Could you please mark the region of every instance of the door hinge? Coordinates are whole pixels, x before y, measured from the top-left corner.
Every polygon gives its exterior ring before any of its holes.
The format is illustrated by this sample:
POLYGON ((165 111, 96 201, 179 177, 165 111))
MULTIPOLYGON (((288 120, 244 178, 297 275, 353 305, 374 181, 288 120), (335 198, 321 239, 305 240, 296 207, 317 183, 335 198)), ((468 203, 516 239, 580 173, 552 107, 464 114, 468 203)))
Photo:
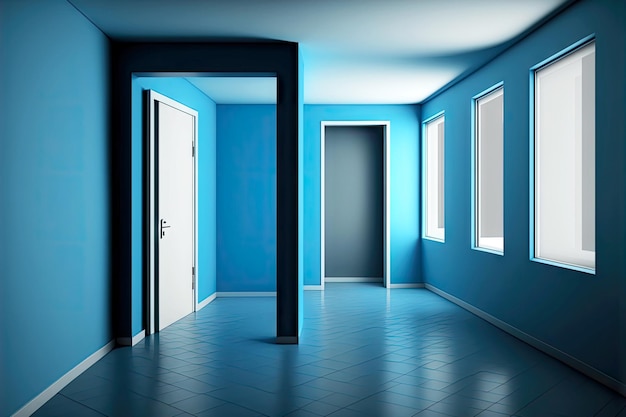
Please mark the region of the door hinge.
POLYGON ((195 290, 195 266, 192 266, 192 289, 195 290))
POLYGON ((195 144, 192 143, 192 157, 195 157, 195 144))

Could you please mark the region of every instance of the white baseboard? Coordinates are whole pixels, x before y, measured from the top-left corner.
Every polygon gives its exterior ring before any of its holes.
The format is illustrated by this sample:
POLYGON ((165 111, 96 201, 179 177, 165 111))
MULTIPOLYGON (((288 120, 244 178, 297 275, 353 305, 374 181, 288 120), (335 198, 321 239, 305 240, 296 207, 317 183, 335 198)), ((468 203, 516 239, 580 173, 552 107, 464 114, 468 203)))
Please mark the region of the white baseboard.
POLYGON ((134 336, 133 335, 132 342, 132 346, 134 346, 140 342, 145 338, 145 329, 142 329, 141 331, 134 336))
POLYGON ((213 293, 213 294, 203 300, 204 301, 199 302, 196 308, 196 311, 198 311, 205 307, 217 298, 217 293, 213 293))
POLYGON ((425 288, 425 284, 423 283, 401 283, 393 284, 394 283, 390 284, 388 288, 393 289, 399 289, 418 288, 425 288))
POLYGON ((366 282, 370 282, 383 283, 383 277, 374 277, 325 277, 325 282, 332 283, 345 283, 362 282, 360 283, 366 282))
MULTIPOLYGON (((392 289, 413 288, 425 288, 425 283, 399 283, 397 284, 391 284, 388 288, 392 289)), ((363 281, 364 278, 348 278, 350 281, 343 280, 345 278, 327 278, 325 282, 383 282, 375 278, 376 281, 363 281), (337 279, 343 279, 340 281, 334 281, 337 279), (355 281, 357 279, 360 281, 355 281)), ((324 286, 320 285, 304 285, 303 289, 306 291, 313 290, 317 291, 324 290, 324 286)))
POLYGON ((217 292, 216 295, 218 298, 221 297, 274 297, 276 296, 276 292, 217 292))
POLYGON ((295 336, 277 336, 276 339, 276 343, 279 344, 298 344, 299 337, 295 336))
POLYGON ((305 291, 312 290, 324 290, 324 287, 321 285, 304 285, 303 288, 305 291))
POLYGON ((116 340, 117 344, 123 346, 134 346, 145 338, 145 329, 142 329, 142 330, 132 337, 118 337, 116 340))
POLYGON ((463 308, 513 336, 547 354, 566 364, 602 384, 620 393, 621 395, 626 396, 626 384, 581 361, 578 359, 540 340, 464 301, 426 282, 425 287, 429 290, 463 308))
POLYGON ((15 417, 30 416, 77 377, 112 350, 115 346, 115 341, 112 340, 104 346, 92 354, 72 369, 61 377, 51 385, 38 395, 17 411, 13 416, 15 417))

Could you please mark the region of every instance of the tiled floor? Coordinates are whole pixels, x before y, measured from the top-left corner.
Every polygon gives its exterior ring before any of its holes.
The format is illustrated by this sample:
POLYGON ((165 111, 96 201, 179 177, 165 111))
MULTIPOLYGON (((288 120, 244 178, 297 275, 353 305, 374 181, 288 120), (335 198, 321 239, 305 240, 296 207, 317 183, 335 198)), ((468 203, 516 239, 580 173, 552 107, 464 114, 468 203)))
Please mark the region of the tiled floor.
POLYGON ((275 331, 275 298, 220 298, 196 314, 187 317, 134 347, 116 349, 71 383, 37 412, 35 416, 236 416, 417 416, 421 417, 472 416, 490 417, 501 416, 539 417, 560 416, 626 416, 626 399, 499 330, 429 291, 421 289, 396 289, 389 291, 372 284, 327 284, 325 292, 309 291, 305 293, 305 322, 300 345, 277 345, 272 342, 275 331))

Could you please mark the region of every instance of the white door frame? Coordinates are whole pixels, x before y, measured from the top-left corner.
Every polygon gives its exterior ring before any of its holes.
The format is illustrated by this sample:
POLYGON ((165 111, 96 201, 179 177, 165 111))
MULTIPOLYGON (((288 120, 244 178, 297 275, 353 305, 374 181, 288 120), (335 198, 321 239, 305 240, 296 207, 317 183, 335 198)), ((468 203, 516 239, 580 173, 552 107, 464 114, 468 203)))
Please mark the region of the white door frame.
POLYGON ((321 240, 320 244, 321 248, 320 255, 321 253, 320 286, 322 290, 325 288, 325 183, 325 143, 326 139, 325 132, 327 126, 379 126, 384 127, 383 140, 383 173, 384 177, 383 190, 384 195, 383 210, 383 225, 384 229, 383 234, 383 283, 386 288, 390 288, 390 183, 390 162, 390 121, 321 121, 321 151, 320 155, 321 167, 320 173, 321 205, 321 211, 320 232, 321 240))
POLYGON ((148 136, 146 143, 146 152, 148 157, 147 170, 147 207, 145 207, 148 224, 146 230, 148 246, 146 256, 147 275, 146 292, 146 336, 156 332, 156 319, 158 313, 155 308, 158 297, 155 284, 158 278, 156 263, 158 260, 156 256, 158 252, 158 226, 157 217, 158 204, 156 198, 156 133, 155 129, 156 115, 156 101, 161 102, 191 115, 194 120, 194 132, 193 149, 189 149, 193 154, 193 229, 193 269, 192 282, 193 312, 197 311, 198 302, 197 285, 198 272, 197 267, 198 252, 197 237, 198 213, 197 206, 198 198, 197 169, 198 157, 198 112, 170 98, 152 90, 147 90, 146 94, 147 112, 146 112, 148 136))

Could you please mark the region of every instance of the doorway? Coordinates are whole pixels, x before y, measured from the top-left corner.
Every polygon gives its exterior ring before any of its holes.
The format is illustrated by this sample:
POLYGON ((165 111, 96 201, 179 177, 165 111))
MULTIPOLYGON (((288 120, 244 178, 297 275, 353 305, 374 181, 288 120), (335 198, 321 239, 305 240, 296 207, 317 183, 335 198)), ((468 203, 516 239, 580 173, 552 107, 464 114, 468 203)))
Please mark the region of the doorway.
POLYGON ((386 121, 323 121, 321 125, 321 286, 323 290, 325 282, 379 282, 389 288, 389 135, 390 123, 386 121))
POLYGON ((149 218, 147 230, 148 240, 147 324, 146 333, 151 334, 161 330, 196 310, 197 304, 196 282, 197 236, 197 186, 196 178, 197 166, 196 149, 198 126, 198 112, 151 89, 146 92, 147 113, 147 151, 149 218))
MULTIPOLYGON (((136 120, 141 108, 141 98, 138 107, 133 97, 138 91, 133 81, 137 77, 181 77, 209 75, 275 76, 278 84, 278 104, 276 108, 276 153, 281 156, 276 161, 277 242, 276 269, 277 294, 276 341, 282 343, 297 343, 302 326, 302 275, 299 271, 299 255, 302 245, 301 240, 303 225, 301 221, 303 206, 297 196, 302 189, 303 176, 302 165, 294 162, 302 159, 302 85, 298 65, 297 44, 289 42, 176 42, 170 43, 148 42, 118 42, 111 50, 111 157, 113 169, 111 206, 114 218, 120 222, 119 227, 114 228, 112 238, 113 273, 115 277, 114 300, 120 307, 113 321, 114 333, 120 336, 138 337, 148 321, 143 307, 146 303, 145 291, 140 291, 147 279, 146 268, 148 245, 144 218, 149 217, 146 209, 141 209, 146 198, 144 175, 145 144, 141 144, 141 121, 136 120)), ((204 228, 205 223, 200 223, 198 243, 202 244, 209 228, 204 228)), ((198 185, 202 191, 207 183, 203 175, 198 185)), ((199 195, 201 208, 207 195, 203 191, 199 195)), ((201 285, 198 295, 205 295, 201 285)), ((203 262, 196 267, 203 268, 203 262)))

